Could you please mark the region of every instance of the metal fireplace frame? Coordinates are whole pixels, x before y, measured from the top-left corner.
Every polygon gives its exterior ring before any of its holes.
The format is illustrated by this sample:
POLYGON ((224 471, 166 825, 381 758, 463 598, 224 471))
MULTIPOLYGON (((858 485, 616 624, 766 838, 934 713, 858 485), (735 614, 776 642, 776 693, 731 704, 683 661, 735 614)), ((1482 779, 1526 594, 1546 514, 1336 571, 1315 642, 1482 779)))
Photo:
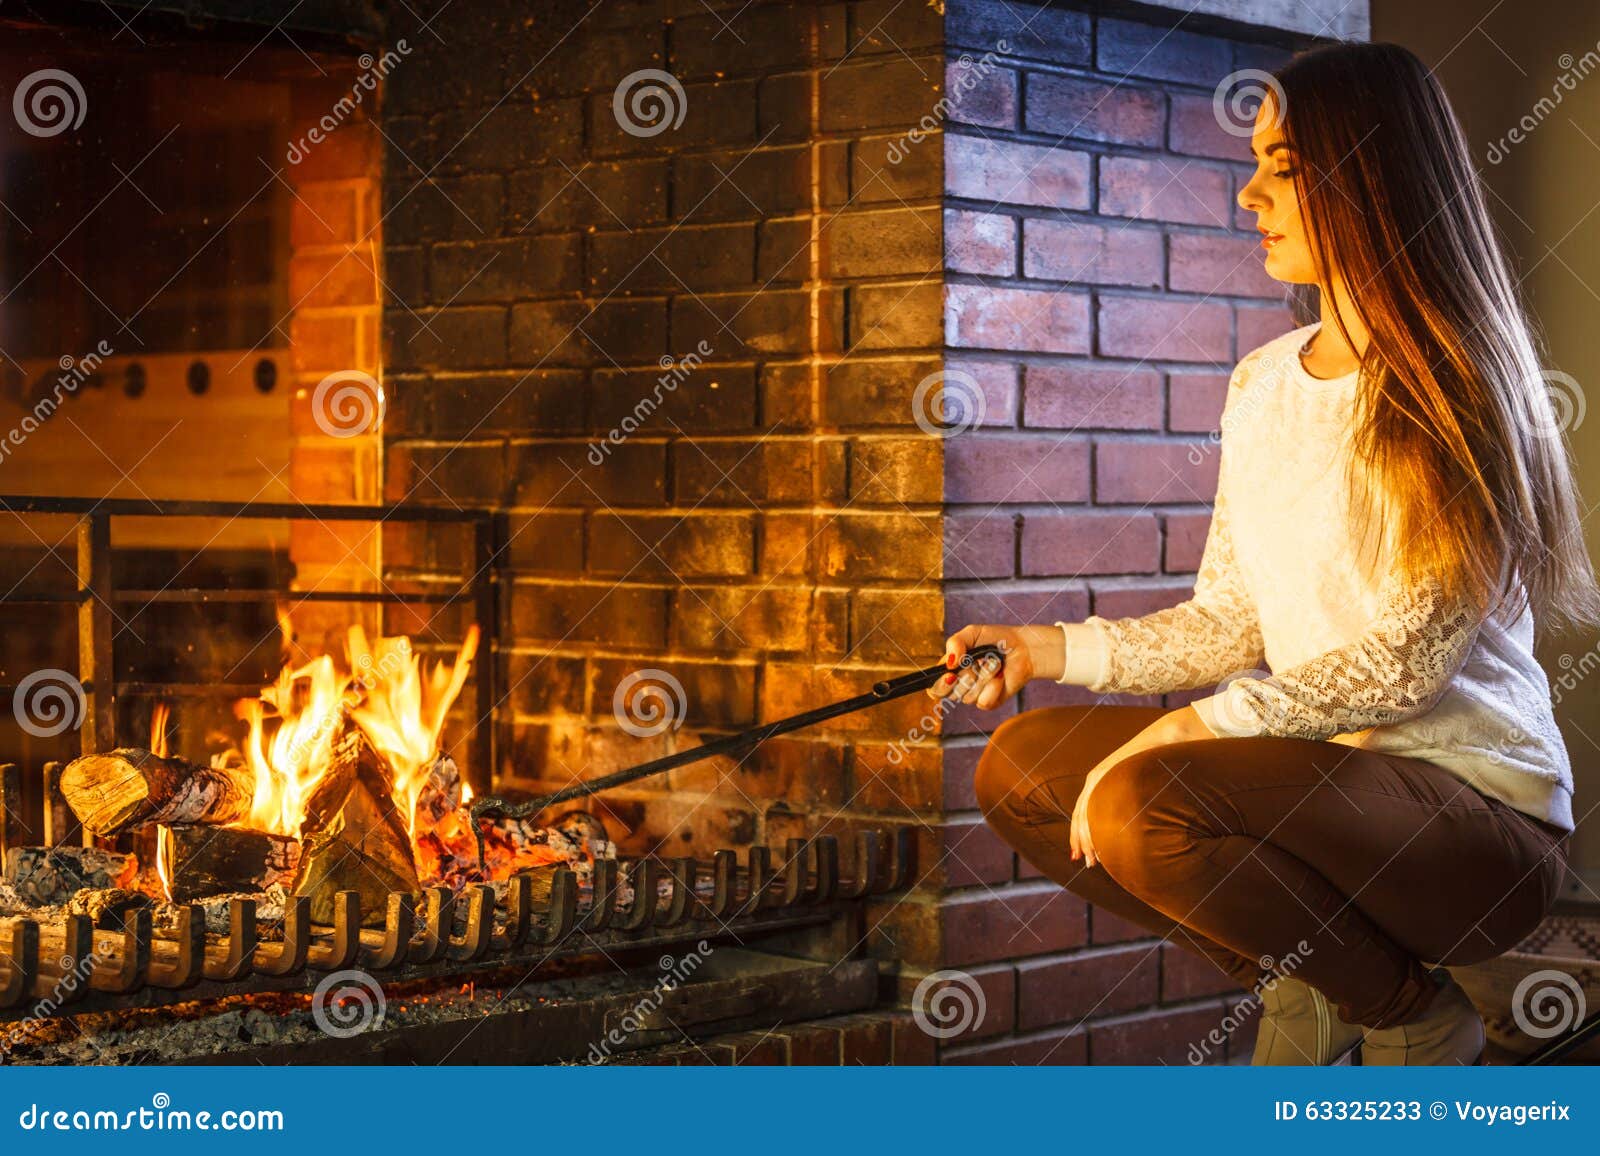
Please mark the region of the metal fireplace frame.
MULTIPOLYGON (((446 604, 469 600, 480 634, 480 657, 473 672, 475 716, 467 779, 477 793, 491 790, 497 750, 495 717, 499 703, 497 647, 499 513, 483 507, 441 507, 410 504, 325 504, 0 495, 0 512, 76 517, 76 590, 69 592, 0 592, 0 605, 77 605, 79 645, 76 676, 84 693, 85 715, 80 728, 82 754, 109 751, 117 747, 115 701, 120 695, 220 696, 255 697, 259 685, 115 682, 113 605, 240 603, 446 604), (386 588, 378 591, 205 588, 118 589, 113 581, 111 531, 114 519, 162 517, 455 524, 471 527, 470 563, 458 589, 397 593, 386 588)), ((0 685, 0 692, 11 697, 17 687, 0 685)))

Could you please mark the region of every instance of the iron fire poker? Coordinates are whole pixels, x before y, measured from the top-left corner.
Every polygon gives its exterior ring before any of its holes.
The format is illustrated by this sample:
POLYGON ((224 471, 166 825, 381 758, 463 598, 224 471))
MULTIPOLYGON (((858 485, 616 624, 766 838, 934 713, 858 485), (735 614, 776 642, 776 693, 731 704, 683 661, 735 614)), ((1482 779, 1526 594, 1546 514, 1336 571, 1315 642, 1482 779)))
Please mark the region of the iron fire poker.
MULTIPOLYGON (((941 664, 874 684, 869 692, 734 734, 513 805, 500 796, 486 795, 472 802, 470 810, 480 869, 487 870, 484 833, 478 819, 489 814, 516 819, 526 818, 558 804, 574 800, 716 756, 727 755, 742 759, 766 740, 929 688, 950 670, 941 664)), ((966 652, 957 667, 965 670, 977 662, 991 657, 1005 661, 999 646, 986 644, 966 652)))

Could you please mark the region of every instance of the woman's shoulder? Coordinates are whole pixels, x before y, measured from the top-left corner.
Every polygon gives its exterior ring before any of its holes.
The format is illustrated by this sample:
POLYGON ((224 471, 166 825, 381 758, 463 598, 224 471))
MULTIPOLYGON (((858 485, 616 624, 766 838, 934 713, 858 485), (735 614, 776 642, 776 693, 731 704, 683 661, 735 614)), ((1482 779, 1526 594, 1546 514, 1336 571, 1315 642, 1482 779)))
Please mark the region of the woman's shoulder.
POLYGON ((1230 390, 1247 387, 1251 382, 1269 377, 1279 377, 1294 364, 1298 358, 1300 349, 1319 326, 1320 322, 1313 322, 1289 331, 1258 346, 1242 356, 1235 367, 1229 381, 1230 390))

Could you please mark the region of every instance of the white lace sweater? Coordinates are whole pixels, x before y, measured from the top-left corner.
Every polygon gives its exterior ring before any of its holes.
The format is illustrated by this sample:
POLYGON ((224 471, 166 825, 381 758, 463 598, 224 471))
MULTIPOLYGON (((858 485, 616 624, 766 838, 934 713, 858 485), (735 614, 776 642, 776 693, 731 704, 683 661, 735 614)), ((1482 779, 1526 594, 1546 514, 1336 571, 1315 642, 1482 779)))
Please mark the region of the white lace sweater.
POLYGON ((1219 482, 1209 534, 1191 600, 1147 615, 1112 620, 1094 614, 1081 623, 1061 623, 1068 650, 1062 681, 1102 693, 1156 694, 1215 685, 1219 691, 1192 704, 1205 724, 1217 736, 1277 735, 1325 740, 1431 761, 1483 793, 1566 830, 1573 829, 1572 778, 1565 744, 1553 718, 1548 678, 1532 654, 1533 622, 1528 608, 1508 623, 1509 605, 1480 622, 1463 604, 1446 604, 1438 585, 1401 589, 1390 566, 1376 585, 1362 577, 1347 513, 1343 479, 1358 374, 1324 381, 1306 373, 1297 352, 1318 326, 1309 325, 1269 342, 1242 359, 1231 378, 1221 422, 1219 482))

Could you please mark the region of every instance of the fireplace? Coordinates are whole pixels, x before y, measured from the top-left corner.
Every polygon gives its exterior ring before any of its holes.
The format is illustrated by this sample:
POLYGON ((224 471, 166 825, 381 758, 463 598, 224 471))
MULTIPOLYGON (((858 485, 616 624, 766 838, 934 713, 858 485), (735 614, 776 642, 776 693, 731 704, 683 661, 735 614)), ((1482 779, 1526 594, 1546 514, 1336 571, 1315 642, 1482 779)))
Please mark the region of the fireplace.
MULTIPOLYGON (((19 445, 0 438, 0 662, 9 694, 38 671, 61 672, 79 725, 2 732, 7 851, 25 852, 38 902, 0 911, 0 1008, 15 1062, 483 1060, 651 1062, 1176 1062, 1238 1002, 1225 979, 1037 878, 981 822, 969 781, 990 718, 909 697, 601 793, 502 830, 498 874, 419 840, 418 801, 458 839, 473 798, 539 796, 858 693, 936 659, 948 630, 973 617, 1139 613, 1180 599, 1196 563, 1210 491, 1186 454, 1212 427, 1231 355, 1291 321, 1258 281, 1203 282, 1244 239, 1228 207, 1241 157, 1208 117, 1214 85, 1304 39, 1144 7, 905 0, 507 5, 309 0, 269 25, 249 3, 7 4, 1 78, 25 110, 0 126, 0 321, 7 427, 42 412, 19 445), (256 772, 320 669, 343 691, 403 640, 408 686, 455 685, 402 769, 380 723, 312 730, 320 762, 288 818, 261 819, 256 772), (339 737, 353 741, 417 877, 300 879, 300 858, 348 802, 311 807, 339 737), (126 825, 84 832, 103 784, 210 782, 244 770, 250 813, 182 814, 141 795, 126 825), (977 1014, 930 1024, 932 996, 951 989, 977 1014), (347 1032, 342 1019, 382 1006, 381 1031, 347 1032), (1080 120, 1104 96, 1117 115, 1080 120)), ((1245 1021, 1213 1061, 1248 1053, 1245 1021)))

